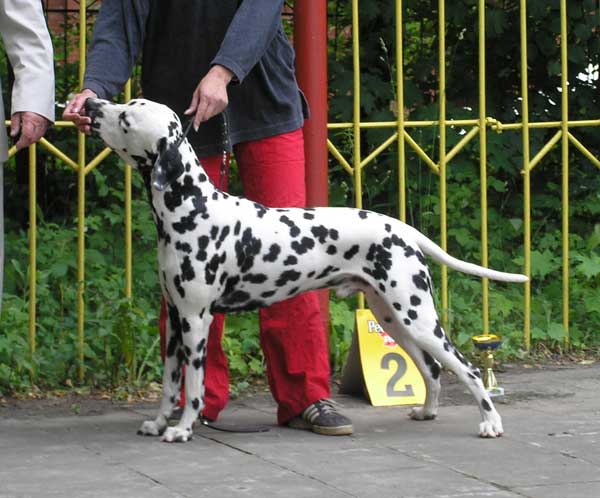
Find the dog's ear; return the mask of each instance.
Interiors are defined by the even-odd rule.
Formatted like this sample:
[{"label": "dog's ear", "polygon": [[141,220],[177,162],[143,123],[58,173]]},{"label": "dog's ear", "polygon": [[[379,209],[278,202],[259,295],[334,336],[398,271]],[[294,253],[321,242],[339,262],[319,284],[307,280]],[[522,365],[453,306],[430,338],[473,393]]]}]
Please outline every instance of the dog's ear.
[{"label": "dog's ear", "polygon": [[154,164],[151,175],[151,182],[153,187],[160,191],[165,189],[184,173],[184,167],[181,155],[178,149],[174,143],[167,143],[166,138],[162,137],[158,144],[158,156]]}]

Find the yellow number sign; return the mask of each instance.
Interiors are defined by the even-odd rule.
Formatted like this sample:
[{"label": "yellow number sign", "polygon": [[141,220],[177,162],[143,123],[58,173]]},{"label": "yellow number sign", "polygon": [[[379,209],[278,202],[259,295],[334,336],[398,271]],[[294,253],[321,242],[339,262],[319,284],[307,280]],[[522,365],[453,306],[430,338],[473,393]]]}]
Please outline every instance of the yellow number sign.
[{"label": "yellow number sign", "polygon": [[356,316],[358,343],[358,350],[364,383],[372,406],[384,406],[424,404],[426,389],[422,376],[411,358],[378,323],[370,310],[358,310]]}]

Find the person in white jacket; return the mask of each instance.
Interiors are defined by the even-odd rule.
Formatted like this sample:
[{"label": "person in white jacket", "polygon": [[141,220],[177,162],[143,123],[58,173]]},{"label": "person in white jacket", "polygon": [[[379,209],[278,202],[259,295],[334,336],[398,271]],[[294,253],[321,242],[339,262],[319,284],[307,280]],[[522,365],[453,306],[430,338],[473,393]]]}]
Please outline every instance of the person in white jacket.
[{"label": "person in white jacket", "polygon": [[[25,148],[39,140],[45,133],[48,127],[54,120],[54,90],[55,86],[52,44],[44,16],[41,0],[0,0],[0,34],[15,77],[11,98],[11,121],[10,134],[16,141],[17,149]],[[0,312],[1,310],[4,252],[3,187],[3,163],[8,159],[8,139],[5,127],[0,126]],[[0,97],[0,116],[4,120],[5,113],[2,100]]]}]

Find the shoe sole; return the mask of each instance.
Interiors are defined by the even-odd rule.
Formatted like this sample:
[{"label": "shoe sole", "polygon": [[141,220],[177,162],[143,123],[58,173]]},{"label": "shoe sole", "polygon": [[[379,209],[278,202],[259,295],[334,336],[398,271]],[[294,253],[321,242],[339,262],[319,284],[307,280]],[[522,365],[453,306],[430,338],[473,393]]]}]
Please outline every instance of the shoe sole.
[{"label": "shoe sole", "polygon": [[304,420],[300,418],[296,418],[288,421],[288,427],[296,429],[309,430],[320,435],[334,436],[349,435],[353,434],[353,425],[348,425],[331,427],[325,426],[312,425]]}]

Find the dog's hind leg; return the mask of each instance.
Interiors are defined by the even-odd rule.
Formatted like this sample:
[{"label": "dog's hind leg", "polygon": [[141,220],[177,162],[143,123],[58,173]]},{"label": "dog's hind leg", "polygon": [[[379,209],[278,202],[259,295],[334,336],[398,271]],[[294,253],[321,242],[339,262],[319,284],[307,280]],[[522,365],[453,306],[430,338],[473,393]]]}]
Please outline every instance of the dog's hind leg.
[{"label": "dog's hind leg", "polygon": [[441,389],[440,382],[441,365],[426,352],[419,348],[396,320],[389,321],[395,314],[391,307],[372,289],[367,289],[365,293],[370,307],[380,324],[406,352],[414,362],[423,377],[426,387],[426,399],[423,407],[414,407],[409,416],[416,420],[433,420],[437,415],[439,394]]},{"label": "dog's hind leg", "polygon": [[[418,348],[426,352],[430,358],[424,356],[425,363],[435,359],[457,376],[475,397],[482,419],[479,428],[480,437],[492,438],[503,435],[503,430],[501,418],[494,406],[489,394],[485,391],[479,370],[475,367],[454,347],[441,326],[434,305],[431,293],[426,291],[425,286],[429,291],[429,285],[423,284],[422,289],[412,289],[414,293],[406,293],[388,292],[385,300],[392,303],[393,313],[383,317],[383,327],[388,321],[392,323],[397,322]],[[422,413],[417,410],[412,417],[419,419],[426,414],[424,409]]]},{"label": "dog's hind leg", "polygon": [[177,356],[180,358],[180,362],[186,364],[185,390],[186,404],[181,419],[176,426],[166,428],[162,437],[162,441],[169,442],[185,442],[192,439],[193,431],[193,425],[204,405],[204,382],[208,333],[212,318],[211,314],[203,310],[199,315],[196,310],[181,317],[182,342]]}]

